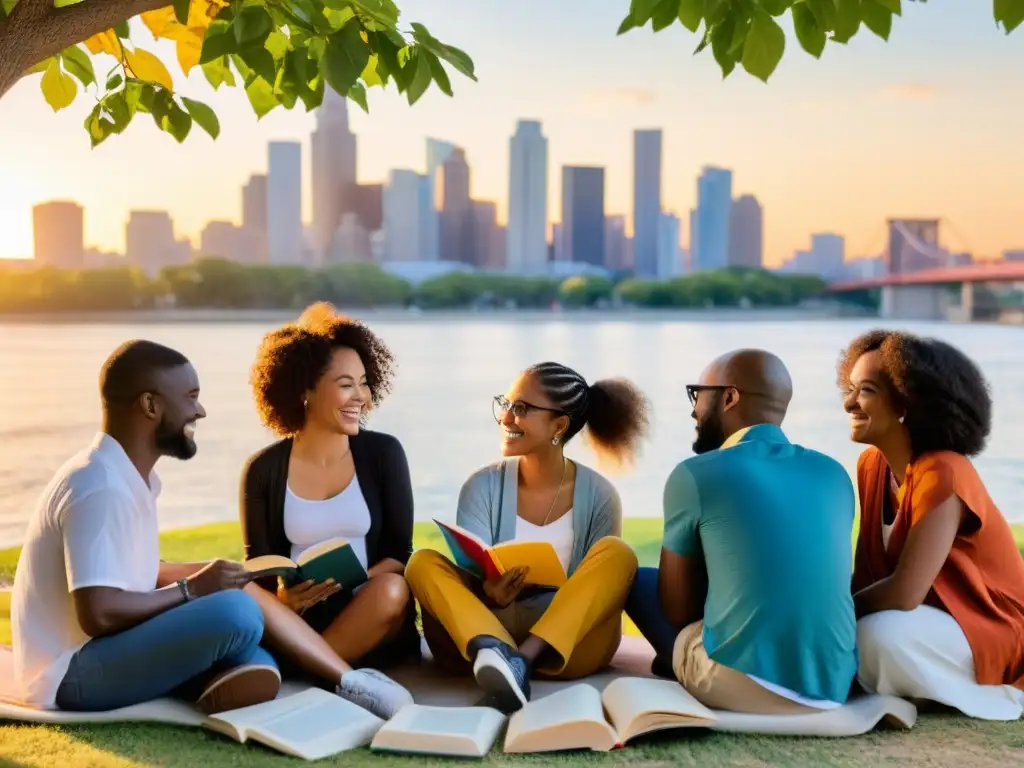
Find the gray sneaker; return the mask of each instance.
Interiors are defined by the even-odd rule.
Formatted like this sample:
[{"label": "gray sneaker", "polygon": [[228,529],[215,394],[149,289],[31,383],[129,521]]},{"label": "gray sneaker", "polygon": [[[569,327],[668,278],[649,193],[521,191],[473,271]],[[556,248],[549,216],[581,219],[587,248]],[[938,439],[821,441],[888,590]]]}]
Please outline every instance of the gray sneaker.
[{"label": "gray sneaker", "polygon": [[385,720],[389,720],[404,706],[414,703],[413,698],[409,691],[386,675],[376,670],[365,668],[356,670],[351,670],[345,673],[336,689],[336,694],[369,711],[373,714]]}]

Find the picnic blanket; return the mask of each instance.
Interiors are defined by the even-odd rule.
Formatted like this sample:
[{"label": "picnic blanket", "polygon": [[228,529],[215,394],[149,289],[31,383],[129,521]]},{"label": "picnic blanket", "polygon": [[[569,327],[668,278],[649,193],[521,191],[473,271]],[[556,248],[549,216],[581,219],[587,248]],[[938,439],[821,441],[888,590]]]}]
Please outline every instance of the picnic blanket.
[{"label": "picnic blanket", "polygon": [[[749,733],[829,737],[861,736],[881,725],[901,729],[909,729],[916,723],[917,709],[911,702],[888,696],[870,695],[852,698],[841,708],[800,715],[756,715],[716,711],[718,718],[713,730]],[[0,720],[50,724],[129,722],[158,722],[181,726],[201,726],[205,718],[198,709],[183,701],[165,698],[106,712],[82,713],[33,709],[10,703],[13,686],[13,655],[9,648],[0,648]],[[472,706],[480,701],[481,693],[472,679],[447,677],[431,662],[427,651],[423,663],[389,670],[390,674],[409,689],[417,703],[438,706]],[[533,699],[539,699],[570,685],[584,682],[601,690],[615,678],[625,676],[649,676],[653,651],[642,638],[625,637],[609,669],[580,681],[535,680],[532,685]],[[286,679],[278,696],[286,696],[301,692],[308,684]]]}]

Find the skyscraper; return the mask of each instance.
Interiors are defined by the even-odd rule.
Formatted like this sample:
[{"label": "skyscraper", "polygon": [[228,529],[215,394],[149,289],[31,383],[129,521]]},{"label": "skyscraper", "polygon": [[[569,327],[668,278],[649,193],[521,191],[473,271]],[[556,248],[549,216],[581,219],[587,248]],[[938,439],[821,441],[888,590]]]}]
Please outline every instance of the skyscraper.
[{"label": "skyscraper", "polygon": [[84,241],[84,215],[83,208],[75,202],[55,201],[37,205],[33,207],[34,258],[39,265],[51,266],[67,269],[81,269],[84,265],[85,256]]},{"label": "skyscraper", "polygon": [[175,240],[173,222],[168,212],[159,210],[135,210],[129,212],[129,217],[125,228],[126,258],[129,263],[142,269],[151,275],[155,275],[165,266],[186,264],[191,256],[191,247],[188,241]]},{"label": "skyscraper", "polygon": [[837,279],[842,277],[845,258],[845,240],[842,236],[831,233],[819,233],[811,235],[811,247],[810,256],[813,266],[813,271],[826,279]]},{"label": "skyscraper", "polygon": [[268,152],[267,209],[267,234],[269,263],[278,265],[303,263],[304,249],[301,207],[302,201],[301,143],[287,141],[269,142]]},{"label": "skyscraper", "polygon": [[435,261],[442,257],[441,250],[440,220],[439,211],[441,205],[438,187],[438,176],[442,167],[455,149],[455,145],[449,142],[431,138],[426,138],[426,150],[427,182],[432,194],[431,203],[425,217],[426,226],[424,236],[424,259]]},{"label": "skyscraper", "polygon": [[634,240],[633,244],[635,273],[640,277],[654,277],[658,272],[658,257],[660,218],[662,210],[662,132],[659,128],[634,131],[634,199],[633,218]]},{"label": "skyscraper", "polygon": [[515,272],[537,272],[545,269],[548,261],[547,222],[548,188],[548,145],[539,121],[521,120],[517,123],[516,134],[510,139],[510,171],[506,259],[508,270]]},{"label": "skyscraper", "polygon": [[564,166],[562,184],[562,232],[563,258],[568,261],[583,262],[599,266],[604,265],[605,253],[604,181],[606,170],[602,167]]},{"label": "skyscraper", "polygon": [[254,263],[266,263],[268,259],[267,250],[267,223],[268,215],[267,192],[267,176],[263,174],[254,174],[242,189],[242,223],[243,239],[247,246],[246,261]]},{"label": "skyscraper", "polygon": [[662,212],[659,216],[659,222],[656,277],[662,279],[674,277],[682,272],[680,245],[680,220],[674,213]]},{"label": "skyscraper", "polygon": [[626,233],[626,216],[622,215],[605,216],[605,252],[604,267],[610,270],[620,270],[627,269],[630,265],[628,257],[628,239]]},{"label": "skyscraper", "polygon": [[423,210],[429,202],[427,178],[415,171],[398,169],[390,172],[388,182],[383,191],[382,199],[385,261],[417,261],[422,259],[425,226],[427,218]]},{"label": "skyscraper", "polygon": [[729,251],[729,235],[732,199],[732,171],[714,167],[704,167],[697,183],[697,206],[695,214],[692,219],[695,230],[691,233],[692,267],[694,271],[719,269],[727,266]]},{"label": "skyscraper", "polygon": [[[437,176],[437,183],[440,194],[440,244],[439,257],[446,261],[473,262],[472,247],[472,224],[473,216],[470,195],[470,169],[463,149],[457,147],[442,165]],[[429,243],[423,244],[429,248]]]},{"label": "skyscraper", "polygon": [[313,207],[312,233],[314,254],[317,261],[322,261],[330,248],[334,234],[341,221],[342,214],[352,209],[352,196],[357,180],[357,140],[349,126],[347,98],[340,95],[332,88],[326,87],[322,104],[316,111],[317,125],[311,137],[311,156]]},{"label": "skyscraper", "polygon": [[733,201],[730,216],[729,250],[728,265],[737,267],[760,268],[763,264],[763,209],[754,195],[743,195]]}]

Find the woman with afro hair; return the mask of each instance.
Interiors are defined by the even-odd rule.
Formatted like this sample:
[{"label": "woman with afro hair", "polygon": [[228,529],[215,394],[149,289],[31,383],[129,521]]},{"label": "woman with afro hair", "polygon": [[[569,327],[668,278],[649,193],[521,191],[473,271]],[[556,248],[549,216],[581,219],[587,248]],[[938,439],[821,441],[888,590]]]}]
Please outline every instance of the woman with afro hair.
[{"label": "woman with afro hair", "polygon": [[368,582],[354,587],[334,582],[287,584],[261,581],[265,599],[278,599],[306,621],[283,655],[306,672],[329,682],[336,692],[386,719],[412,700],[407,691],[378,670],[420,653],[414,606],[403,573],[412,551],[413,499],[408,463],[400,442],[392,436],[363,429],[366,414],[390,392],[394,359],[385,344],[363,324],[336,313],[329,304],[314,304],[297,320],[265,335],[250,374],[260,420],[281,439],[248,458],[241,481],[240,511],[246,559],[274,554],[297,560],[305,550],[334,538],[347,539],[369,576]]},{"label": "woman with afro hair", "polygon": [[857,476],[861,513],[852,586],[858,619],[859,682],[868,691],[946,705],[974,717],[993,720],[1018,720],[1024,708],[1024,565],[1009,525],[995,505],[969,458],[981,452],[990,433],[992,404],[988,386],[977,366],[959,350],[944,342],[897,331],[875,330],[856,338],[839,360],[838,375],[853,441],[869,446],[858,459]]}]

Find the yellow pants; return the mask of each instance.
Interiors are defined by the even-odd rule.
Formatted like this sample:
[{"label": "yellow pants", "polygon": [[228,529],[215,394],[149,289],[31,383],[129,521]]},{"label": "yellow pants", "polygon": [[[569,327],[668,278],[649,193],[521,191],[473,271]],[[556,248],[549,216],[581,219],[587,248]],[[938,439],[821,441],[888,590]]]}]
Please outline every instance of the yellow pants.
[{"label": "yellow pants", "polygon": [[473,638],[482,635],[493,636],[516,648],[529,634],[544,640],[560,657],[551,665],[543,658],[537,671],[544,675],[572,679],[591,674],[608,665],[618,648],[622,633],[622,611],[636,572],[637,558],[632,549],[618,537],[604,537],[594,545],[565,584],[546,602],[531,609],[529,601],[492,612],[474,589],[474,579],[461,571],[447,558],[434,550],[420,550],[414,553],[407,566],[405,574],[413,594],[422,607],[425,638],[436,661],[449,669],[468,668],[467,646]]}]

